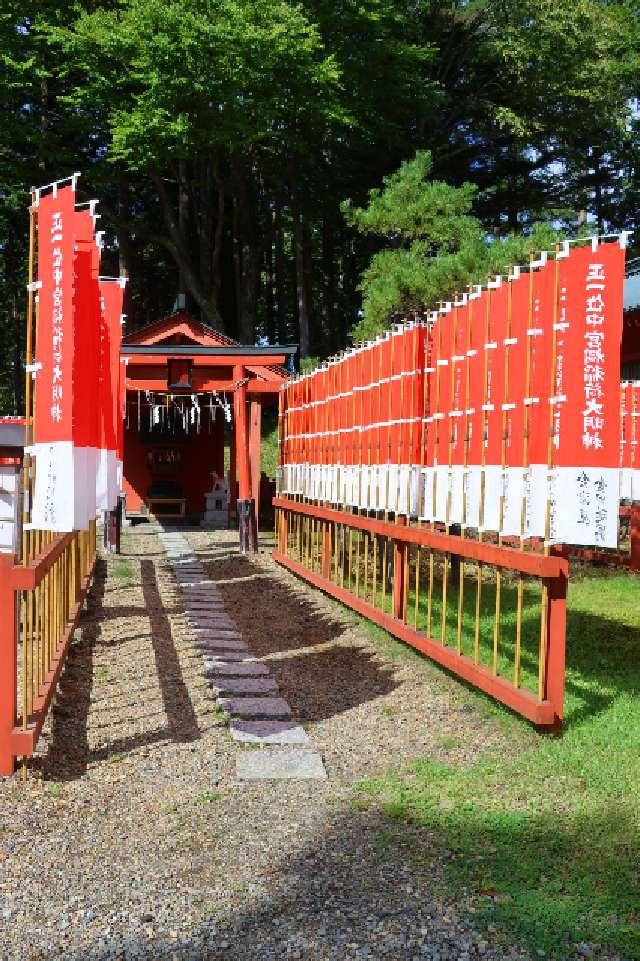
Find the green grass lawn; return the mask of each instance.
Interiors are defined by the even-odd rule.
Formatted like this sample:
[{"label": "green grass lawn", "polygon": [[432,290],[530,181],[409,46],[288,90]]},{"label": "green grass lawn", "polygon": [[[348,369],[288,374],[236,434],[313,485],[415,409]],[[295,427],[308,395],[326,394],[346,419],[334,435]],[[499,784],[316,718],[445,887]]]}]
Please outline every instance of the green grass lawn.
[{"label": "green grass lawn", "polygon": [[[383,809],[390,818],[410,821],[438,831],[448,852],[448,877],[453,893],[468,900],[476,918],[502,927],[537,951],[559,958],[574,957],[573,941],[595,944],[628,958],[640,959],[640,579],[634,576],[581,571],[572,573],[569,596],[565,730],[562,739],[532,734],[527,724],[499,707],[491,708],[505,732],[500,747],[486,752],[470,769],[426,758],[402,774],[361,783],[362,803]],[[525,681],[530,687],[535,673],[532,662],[537,625],[529,618],[524,658]],[[508,672],[513,624],[506,615],[501,668]],[[470,695],[476,704],[487,704],[482,695]],[[386,636],[384,647],[399,647]],[[487,594],[489,620],[492,591]],[[465,627],[465,651],[470,638]],[[383,632],[370,628],[379,639]]]}]

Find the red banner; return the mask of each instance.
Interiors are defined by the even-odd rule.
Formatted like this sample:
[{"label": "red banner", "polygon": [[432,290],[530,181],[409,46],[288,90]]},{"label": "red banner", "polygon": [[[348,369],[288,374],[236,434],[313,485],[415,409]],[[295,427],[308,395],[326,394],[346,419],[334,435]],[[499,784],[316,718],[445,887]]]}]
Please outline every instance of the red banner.
[{"label": "red banner", "polygon": [[36,333],[36,362],[39,367],[36,385],[34,440],[37,466],[34,501],[31,518],[33,525],[43,530],[70,531],[76,526],[75,483],[73,456],[73,387],[75,324],[73,304],[74,271],[75,181],[63,187],[54,186],[50,192],[40,197],[37,207],[38,277],[39,288]]}]

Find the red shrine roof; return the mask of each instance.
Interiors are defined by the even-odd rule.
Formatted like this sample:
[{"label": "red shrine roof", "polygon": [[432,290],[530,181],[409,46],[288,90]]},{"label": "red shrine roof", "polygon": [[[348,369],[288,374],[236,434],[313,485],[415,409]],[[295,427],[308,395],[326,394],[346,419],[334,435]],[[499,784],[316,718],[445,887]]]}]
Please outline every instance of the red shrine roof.
[{"label": "red shrine roof", "polygon": [[237,342],[202,323],[194,320],[183,310],[179,310],[166,317],[152,322],[124,337],[122,341],[123,345],[185,344],[191,344],[201,346],[239,346]]},{"label": "red shrine roof", "polygon": [[[207,365],[207,358],[199,355],[229,353],[228,362],[234,364],[237,356],[248,372],[259,380],[271,382],[277,391],[277,385],[288,376],[287,370],[280,365],[287,355],[295,351],[293,347],[275,347],[245,346],[210,327],[193,319],[183,310],[179,310],[166,317],[148,324],[124,337],[122,343],[122,354],[144,354],[146,363],[166,363],[167,359],[163,351],[172,356],[189,356],[191,347],[199,363]],[[270,355],[277,359],[275,364],[267,362]],[[135,364],[136,356],[130,356],[130,360]],[[157,361],[150,356],[157,355]]]}]

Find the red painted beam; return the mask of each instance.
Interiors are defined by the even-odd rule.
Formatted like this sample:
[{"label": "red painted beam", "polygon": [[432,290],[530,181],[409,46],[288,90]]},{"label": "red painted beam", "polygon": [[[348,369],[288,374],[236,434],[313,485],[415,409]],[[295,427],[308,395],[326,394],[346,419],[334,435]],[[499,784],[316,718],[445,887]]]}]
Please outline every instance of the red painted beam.
[{"label": "red painted beam", "polygon": [[553,578],[568,574],[568,560],[555,556],[546,557],[537,553],[525,552],[512,548],[479,542],[456,536],[431,531],[426,528],[398,525],[361,515],[348,513],[314,505],[277,497],[273,499],[274,507],[348,526],[355,529],[363,530],[399,541],[458,555],[465,558],[543,578]]},{"label": "red painted beam", "polygon": [[243,366],[238,364],[234,369],[234,381],[241,385],[234,392],[235,442],[236,446],[236,461],[238,474],[239,500],[249,500],[251,496],[251,487],[249,453],[249,429],[247,411],[247,397],[246,384],[241,382],[246,378]]},{"label": "red painted beam", "polygon": [[34,590],[64,551],[74,537],[73,533],[58,535],[51,544],[47,545],[43,551],[27,566],[16,566],[11,569],[10,578],[13,590]]},{"label": "red painted beam", "polygon": [[[141,377],[130,376],[131,365],[128,365],[128,370],[126,387],[127,391],[145,390],[168,393],[178,395],[201,391],[215,391],[219,393],[232,392],[234,386],[232,380],[215,380],[197,374],[194,378],[192,388],[184,389],[167,389],[167,379],[166,370],[159,373],[157,378]],[[247,385],[247,394],[269,394],[275,396],[279,393],[279,384],[273,382],[250,380]]]},{"label": "red painted beam", "polygon": [[539,701],[533,693],[515,686],[509,681],[493,674],[487,667],[477,664],[469,657],[458,654],[455,649],[445,646],[408,626],[403,622],[381,611],[370,603],[292,560],[275,550],[272,555],[277,562],[316,587],[333,596],[455,674],[523,716],[537,726],[547,728],[557,725],[558,719],[553,704],[548,701]]},{"label": "red painted beam", "polygon": [[168,359],[185,358],[192,360],[194,367],[229,367],[238,365],[255,368],[262,366],[282,366],[286,361],[288,355],[259,355],[255,354],[245,355],[241,353],[217,354],[195,354],[189,351],[188,345],[182,350],[167,354],[155,353],[127,353],[126,345],[122,345],[121,356],[129,358],[128,365],[148,365],[155,366],[167,364]]}]

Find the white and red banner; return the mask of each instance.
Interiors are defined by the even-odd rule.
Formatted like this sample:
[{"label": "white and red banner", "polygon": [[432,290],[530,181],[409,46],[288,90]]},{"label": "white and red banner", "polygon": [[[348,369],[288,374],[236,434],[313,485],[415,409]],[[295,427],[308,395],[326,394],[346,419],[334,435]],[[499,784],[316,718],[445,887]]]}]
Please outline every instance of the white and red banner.
[{"label": "white and red banner", "polygon": [[84,528],[96,514],[95,484],[90,482],[96,475],[98,459],[98,408],[96,404],[96,385],[99,367],[99,340],[98,336],[100,309],[98,282],[100,251],[95,238],[93,203],[75,211],[74,304],[75,330],[74,355],[73,413],[74,459],[76,483],[76,526]]},{"label": "white and red banner", "polygon": [[78,483],[75,472],[73,435],[74,391],[74,347],[75,337],[74,292],[75,185],[74,180],[63,186],[54,185],[50,192],[37,199],[38,286],[36,337],[36,374],[34,433],[34,453],[36,460],[36,472],[31,524],[41,530],[69,532],[75,529],[78,521],[76,499]]},{"label": "white and red banner", "polygon": [[565,247],[525,268],[517,268],[441,308],[424,323],[407,323],[289,383],[284,389],[281,491],[363,509],[389,512],[511,536],[548,538],[548,542],[616,547],[619,496],[632,497],[638,485],[638,397],[628,388],[621,401],[619,372],[625,244],[620,240]]},{"label": "white and red banner", "polygon": [[103,510],[112,510],[116,507],[120,488],[121,466],[120,442],[122,414],[121,409],[121,368],[120,357],[123,296],[125,283],[124,278],[99,278],[100,309],[100,364],[97,388],[99,417],[99,452],[96,485],[97,507]]},{"label": "white and red banner", "polygon": [[75,176],[37,191],[38,297],[36,319],[36,381],[34,426],[35,486],[30,525],[40,529],[64,532],[85,528],[96,515],[96,508],[111,509],[116,506],[118,490],[117,450],[122,441],[122,377],[120,358],[123,280],[99,279],[100,251],[95,230],[95,201],[76,208]]}]

